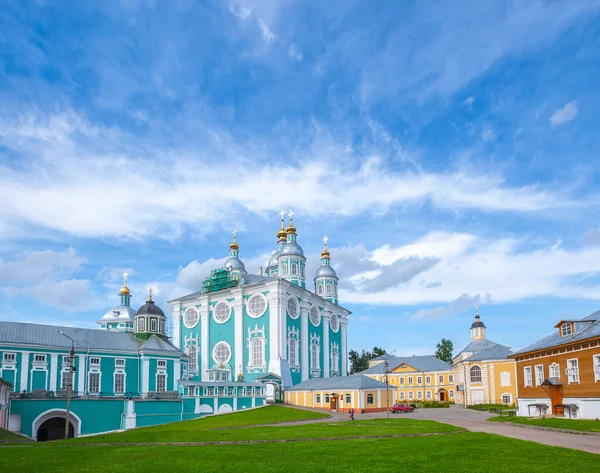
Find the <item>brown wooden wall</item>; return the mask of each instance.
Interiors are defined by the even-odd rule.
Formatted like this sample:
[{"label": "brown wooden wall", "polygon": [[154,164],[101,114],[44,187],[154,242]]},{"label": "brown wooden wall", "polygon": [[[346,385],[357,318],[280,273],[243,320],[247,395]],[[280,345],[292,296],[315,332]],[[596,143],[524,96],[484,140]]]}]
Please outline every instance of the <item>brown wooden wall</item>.
[{"label": "brown wooden wall", "polygon": [[[559,364],[560,379],[563,384],[563,397],[600,397],[600,381],[595,381],[593,361],[593,355],[600,355],[600,340],[592,340],[559,348],[548,349],[541,352],[534,352],[516,357],[517,367],[518,398],[525,398],[548,397],[547,393],[542,386],[536,386],[536,380],[535,365],[544,365],[544,380],[550,376],[550,365],[554,362]],[[580,383],[568,384],[568,375],[566,374],[567,360],[578,358]],[[532,387],[525,387],[524,367],[531,366],[532,372]]]}]

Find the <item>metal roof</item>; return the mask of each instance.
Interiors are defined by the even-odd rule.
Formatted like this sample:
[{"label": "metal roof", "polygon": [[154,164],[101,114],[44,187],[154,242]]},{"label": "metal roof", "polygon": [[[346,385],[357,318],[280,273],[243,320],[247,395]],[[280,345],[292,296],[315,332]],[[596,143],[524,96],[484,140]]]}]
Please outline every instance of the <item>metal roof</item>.
[{"label": "metal roof", "polygon": [[[437,358],[436,356],[432,355],[405,357],[398,357],[386,354],[376,358],[374,360],[388,359],[388,371],[391,371],[403,364],[409,365],[419,371],[441,371],[452,370],[451,364]],[[376,365],[358,373],[367,375],[374,374],[384,374],[384,363],[380,363]]]},{"label": "metal roof", "polygon": [[467,352],[468,353],[472,353],[474,354],[479,352],[493,347],[500,344],[493,341],[486,338],[487,339],[479,339],[471,341],[464,349],[459,352],[459,354]]},{"label": "metal roof", "polygon": [[117,332],[92,329],[46,325],[38,324],[0,321],[0,343],[9,343],[21,345],[50,347],[62,349],[71,349],[71,341],[57,331],[60,330],[73,339],[76,350],[110,350],[135,353],[145,350],[168,352],[183,355],[181,351],[168,341],[151,334],[147,341],[139,339],[132,333]]},{"label": "metal roof", "polygon": [[516,355],[549,348],[581,341],[591,338],[600,337],[600,311],[597,311],[575,322],[575,325],[578,322],[592,322],[590,323],[582,324],[575,333],[565,336],[561,336],[559,329],[555,329],[553,333],[515,352],[514,355]]},{"label": "metal roof", "polygon": [[[338,377],[318,378],[311,378],[287,389],[289,391],[319,390],[326,391],[344,389],[386,389],[386,384],[363,375],[359,374]],[[389,385],[389,389],[397,389],[393,386]]]},{"label": "metal roof", "polygon": [[472,356],[463,361],[479,361],[497,359],[502,359],[506,358],[513,353],[510,349],[511,348],[498,344],[491,347],[480,351],[476,353]]}]

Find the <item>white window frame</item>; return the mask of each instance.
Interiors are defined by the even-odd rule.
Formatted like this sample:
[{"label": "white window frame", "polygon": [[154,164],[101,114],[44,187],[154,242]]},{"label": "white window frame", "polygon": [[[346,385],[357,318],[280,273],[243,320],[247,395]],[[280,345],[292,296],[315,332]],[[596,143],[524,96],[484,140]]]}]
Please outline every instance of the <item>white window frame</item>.
[{"label": "white window frame", "polygon": [[[535,365],[535,378],[536,386],[540,386],[543,382],[545,378],[544,377],[544,365],[542,364],[537,364],[539,365]],[[541,368],[541,371],[538,369]],[[540,376],[539,376],[541,373],[541,379]]]},{"label": "white window frame", "polygon": [[[198,359],[198,347],[194,344],[190,344],[185,347],[185,352],[186,354],[189,358],[188,366],[188,370],[189,372],[193,372],[197,371]],[[194,354],[192,357],[189,352],[192,348],[194,350]]]},{"label": "white window frame", "polygon": [[119,358],[115,359],[115,367],[118,368],[125,368],[126,364],[126,360],[123,358]]},{"label": "white window frame", "polygon": [[549,365],[549,377],[553,378],[557,378],[560,379],[560,366],[558,363],[554,362],[553,363]]},{"label": "white window frame", "polygon": [[594,372],[594,376],[595,382],[600,382],[600,354],[597,354],[592,357],[593,364],[592,364]]},{"label": "white window frame", "polygon": [[[116,395],[123,394],[125,393],[126,389],[126,374],[123,372],[115,372],[113,378],[113,391]],[[122,385],[122,390],[117,390],[117,381],[118,377],[122,377],[123,380]]]},{"label": "white window frame", "polygon": [[405,394],[404,392],[400,392],[400,400],[405,400]]},{"label": "white window frame", "polygon": [[422,391],[418,391],[417,394],[417,398],[418,400],[422,400],[423,396],[423,395]]},{"label": "white window frame", "polygon": [[[286,306],[286,309],[290,318],[294,319],[298,319],[300,311],[298,299],[294,296],[290,296],[288,299]],[[294,306],[295,307],[294,314],[290,311],[290,304]]]},{"label": "white window frame", "polygon": [[[155,383],[156,388],[156,392],[165,392],[167,391],[168,381],[168,376],[166,372],[159,372],[161,373],[156,373],[156,385]],[[164,384],[163,389],[159,389],[159,379],[164,379]]]},{"label": "white window frame", "polygon": [[317,343],[312,342],[314,343],[311,343],[311,352],[310,369],[313,370],[320,370],[320,345]]},{"label": "white window frame", "polygon": [[339,352],[337,348],[338,347],[332,347],[330,355],[331,363],[331,373],[334,374],[339,374]]},{"label": "white window frame", "polygon": [[330,321],[330,326],[333,332],[336,333],[339,331],[339,325],[340,327],[339,319],[337,315],[338,314],[333,313],[331,316]]},{"label": "white window frame", "polygon": [[532,387],[533,385],[532,367],[531,366],[527,366],[523,368],[524,376],[524,387]]},{"label": "white window frame", "polygon": [[[469,379],[471,383],[479,383],[483,382],[483,371],[480,365],[474,365],[469,368]],[[479,379],[473,379],[472,369],[477,368],[479,369]]]},{"label": "white window frame", "polygon": [[[567,359],[567,366],[568,384],[580,384],[580,375],[579,370],[578,357],[573,359]],[[574,366],[570,366],[572,361],[575,362]]]},{"label": "white window frame", "polygon": [[414,381],[414,377],[413,376],[409,376],[408,379],[408,384],[409,386],[413,386]]},{"label": "white window frame", "polygon": [[65,391],[68,387],[68,383],[70,379],[70,372],[69,367],[65,369],[61,370],[60,389]]},{"label": "white window frame", "polygon": [[[265,345],[264,341],[262,337],[254,337],[250,342],[249,367],[261,367],[266,365],[265,357]],[[257,346],[260,346],[260,352],[256,351]]]},{"label": "white window frame", "polygon": [[400,384],[398,385],[403,386],[405,385],[405,379],[404,377],[400,377]]},{"label": "white window frame", "polygon": [[561,331],[561,336],[567,336],[572,334],[573,332],[572,325],[570,322],[566,322],[560,325],[562,326],[560,327]]},{"label": "white window frame", "polygon": [[449,384],[453,384],[454,382],[454,376],[452,375],[448,375],[448,382]]},{"label": "white window frame", "polygon": [[[216,323],[221,324],[228,322],[231,317],[232,312],[233,310],[231,304],[227,301],[218,301],[213,307],[212,311],[213,319]],[[218,319],[217,317],[217,313],[219,308],[223,307],[223,306],[227,307],[229,310],[227,316],[222,320]]]},{"label": "white window frame", "polygon": [[165,359],[161,359],[157,360],[157,368],[160,369],[166,369],[167,367],[167,360]]},{"label": "white window frame", "polygon": [[[289,363],[291,367],[299,367],[299,340],[293,337],[288,337],[288,357]],[[292,341],[295,346],[292,348]]]},{"label": "white window frame", "polygon": [[[195,327],[198,323],[200,318],[198,309],[195,307],[190,307],[185,310],[183,317],[184,326],[190,329]],[[193,323],[189,321],[188,322],[188,317],[191,313],[195,314]]]},{"label": "white window frame", "polygon": [[48,355],[46,354],[34,353],[33,362],[35,364],[41,365],[43,364],[47,364]]},{"label": "white window frame", "polygon": [[444,376],[442,375],[438,375],[438,383],[440,384],[444,384]]},{"label": "white window frame", "polygon": [[414,400],[414,393],[413,391],[409,391],[408,394],[408,400]]},{"label": "white window frame", "polygon": [[[98,371],[91,371],[89,372],[88,373],[88,394],[93,395],[99,395],[101,391],[101,383],[102,373]],[[96,376],[96,374],[98,378],[98,382],[97,391],[91,389],[92,385],[91,381],[92,375]]]},{"label": "white window frame", "polygon": [[[321,314],[319,308],[315,305],[313,305],[310,309],[309,313],[309,317],[313,326],[317,327],[320,325],[321,321]],[[314,319],[314,318],[317,318],[316,323]],[[313,319],[313,315],[315,316]]]},{"label": "white window frame", "polygon": [[[249,316],[253,318],[259,318],[263,316],[266,312],[268,308],[268,301],[265,295],[261,293],[256,293],[249,297],[246,303],[246,311]],[[253,302],[258,299],[261,299],[264,304],[263,310],[258,313],[251,309]]]},{"label": "white window frame", "polygon": [[449,392],[449,396],[452,400],[453,399],[455,394],[454,391],[455,390],[450,390]]},{"label": "white window frame", "polygon": [[431,391],[427,390],[429,391],[426,391],[426,399],[430,400],[431,398],[432,400],[432,395]]},{"label": "white window frame", "polygon": [[422,376],[417,376],[417,385],[421,385],[423,380]]},{"label": "white window frame", "polygon": [[[223,341],[218,341],[215,345],[212,352],[212,356],[214,361],[218,364],[227,364],[231,360],[232,352],[231,347],[227,342]],[[229,349],[229,354],[226,360],[225,361],[221,361],[217,359],[217,354],[218,348],[221,346],[225,346]]]},{"label": "white window frame", "polygon": [[431,376],[427,376],[426,375],[425,380],[426,385],[431,385],[432,376],[431,378]]},{"label": "white window frame", "polygon": [[16,352],[4,352],[3,355],[3,363],[6,363],[11,364],[16,363]]},{"label": "white window frame", "polygon": [[146,325],[144,317],[140,317],[137,322],[138,324],[138,331],[141,332],[145,332],[146,330],[145,324]]},{"label": "white window frame", "polygon": [[332,287],[333,286],[329,283],[327,283],[325,287],[325,292],[327,293],[331,293],[333,292]]},{"label": "white window frame", "polygon": [[158,330],[158,320],[156,317],[152,317],[151,319],[150,317],[150,331],[153,332],[157,332]]},{"label": "white window frame", "polygon": [[[503,393],[501,396],[501,403],[507,405],[512,405],[512,395],[509,393]],[[508,397],[508,402],[505,402],[505,397]]]},{"label": "white window frame", "polygon": [[374,394],[370,393],[366,395],[366,404],[369,405],[374,405],[374,398],[375,398]]}]

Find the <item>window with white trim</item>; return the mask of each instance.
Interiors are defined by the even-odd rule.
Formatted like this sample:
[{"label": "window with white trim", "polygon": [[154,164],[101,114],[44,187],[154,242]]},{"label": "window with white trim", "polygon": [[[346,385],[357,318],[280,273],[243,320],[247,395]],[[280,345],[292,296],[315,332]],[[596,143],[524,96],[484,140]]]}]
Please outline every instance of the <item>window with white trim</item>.
[{"label": "window with white trim", "polygon": [[338,374],[339,372],[339,355],[338,348],[334,347],[331,352],[331,370],[332,374]]},{"label": "window with white trim", "polygon": [[426,394],[426,399],[428,399],[428,400],[432,398],[432,394],[431,391],[427,391]]},{"label": "window with white trim", "polygon": [[509,394],[503,394],[501,398],[503,404],[509,405],[512,404],[512,396]]},{"label": "window with white trim", "polygon": [[213,352],[213,358],[217,364],[225,364],[229,362],[231,357],[231,349],[228,343],[224,342],[220,342],[215,345]]},{"label": "window with white trim", "polygon": [[165,369],[167,366],[167,361],[165,360],[158,360],[157,363],[158,368],[161,369]]},{"label": "window with white trim", "polygon": [[367,405],[373,405],[374,403],[374,395],[372,394],[368,394],[367,397]]},{"label": "window with white trim", "polygon": [[165,392],[166,390],[166,374],[157,374],[156,377],[156,391],[159,392]]},{"label": "window with white trim", "polygon": [[532,385],[532,368],[530,367],[524,367],[524,386],[527,387],[531,387]]},{"label": "window with white trim", "polygon": [[327,405],[330,401],[330,396],[329,394],[325,394],[324,397],[324,401]]},{"label": "window with white trim", "polygon": [[448,375],[448,382],[449,384],[453,384],[454,383],[454,379],[453,375]]},{"label": "window with white trim", "polygon": [[282,275],[287,275],[287,266],[286,264],[282,264],[282,272],[281,270]]},{"label": "window with white trim", "polygon": [[90,372],[88,375],[88,392],[94,394],[96,394],[100,392],[100,373],[94,372]]},{"label": "window with white trim", "polygon": [[312,343],[311,346],[311,369],[314,370],[319,370],[320,368],[320,362],[319,358],[320,354],[319,345],[316,343]]},{"label": "window with white trim", "polygon": [[565,336],[573,334],[572,333],[572,325],[570,322],[566,322],[561,325],[561,336]]},{"label": "window with white trim", "polygon": [[287,309],[288,313],[291,318],[295,319],[298,317],[299,313],[299,306],[297,298],[295,296],[291,296],[288,300],[287,305]]},{"label": "window with white trim", "polygon": [[426,376],[425,379],[427,385],[430,385],[431,383],[431,376]]},{"label": "window with white trim", "polygon": [[125,366],[125,359],[115,359],[115,366],[119,368],[124,368]]},{"label": "window with white trim", "polygon": [[294,367],[298,366],[298,341],[296,338],[290,337],[288,340],[288,358],[290,366]]},{"label": "window with white trim", "polygon": [[194,307],[190,307],[185,311],[184,316],[184,325],[188,328],[192,328],[196,326],[199,320],[199,314],[198,310]]},{"label": "window with white trim", "polygon": [[114,390],[115,394],[120,394],[125,392],[125,374],[123,373],[115,373],[114,376]]},{"label": "window with white trim", "polygon": [[418,399],[421,400],[423,396],[422,391],[418,391],[417,396]]},{"label": "window with white trim", "polygon": [[593,358],[593,362],[594,376],[595,382],[596,382],[600,381],[600,355],[594,355]]},{"label": "window with white trim", "polygon": [[450,390],[449,392],[449,396],[452,400],[454,397],[454,390]]},{"label": "window with white trim", "polygon": [[470,380],[472,383],[475,382],[481,382],[482,380],[482,371],[480,367],[478,366],[474,366],[470,368]]},{"label": "window with white trim", "polygon": [[413,377],[411,376],[409,377],[408,378],[408,385],[411,386],[413,385]]},{"label": "window with white trim", "polygon": [[438,378],[438,383],[440,384],[444,384],[444,377],[443,375],[439,375]]},{"label": "window with white trim", "polygon": [[188,366],[188,370],[191,371],[195,371],[197,368],[197,352],[198,354],[197,347],[194,345],[188,345],[186,348],[186,353],[189,358]]},{"label": "window with white trim", "polygon": [[332,285],[328,283],[329,284],[326,284],[325,292],[327,293],[331,293],[332,291]]},{"label": "window with white trim", "polygon": [[228,302],[224,301],[220,301],[222,302],[217,303],[213,310],[213,319],[218,323],[224,323],[228,321],[230,317],[232,309]]},{"label": "window with white trim", "polygon": [[140,332],[144,332],[145,330],[145,319],[143,318],[139,318],[138,321],[138,331]]},{"label": "window with white trim", "polygon": [[408,394],[408,398],[409,400],[413,400],[414,398],[414,392],[410,391]]},{"label": "window with white trim", "polygon": [[323,293],[323,288],[322,284],[318,284],[317,289],[317,294],[319,294],[319,295]]},{"label": "window with white trim", "polygon": [[339,329],[339,319],[337,315],[332,313],[330,321],[330,326],[333,332],[337,333]]},{"label": "window with white trim", "polygon": [[163,319],[161,319],[159,325],[160,329],[160,333],[166,333],[165,326],[166,328],[166,321]]},{"label": "window with white trim", "polygon": [[404,386],[405,382],[405,378],[404,377],[400,377],[400,386]]},{"label": "window with white trim", "polygon": [[3,354],[3,362],[6,363],[12,363],[16,361],[16,353],[9,353],[7,352]]},{"label": "window with white trim", "polygon": [[252,339],[250,343],[251,344],[250,348],[251,356],[251,366],[257,367],[265,365],[264,356],[264,346],[263,339],[258,337]]},{"label": "window with white trim", "polygon": [[157,319],[155,318],[151,318],[150,327],[150,329],[152,332],[156,332],[158,324],[157,323]]},{"label": "window with white trim", "polygon": [[34,354],[34,363],[46,363],[47,361],[47,355],[43,354]]},{"label": "window with white trim", "polygon": [[538,386],[542,384],[544,380],[544,366],[542,365],[536,365],[535,367],[536,381],[536,386]]},{"label": "window with white trim", "polygon": [[558,363],[554,362],[549,366],[549,374],[551,378],[560,378],[560,368]]},{"label": "window with white trim", "polygon": [[101,362],[101,359],[97,357],[93,357],[91,358],[90,359],[90,366],[100,366]]},{"label": "window with white trim", "polygon": [[259,293],[253,295],[248,299],[247,306],[247,311],[250,316],[254,318],[260,317],[266,312],[267,306],[267,299],[263,294]]},{"label": "window with white trim", "polygon": [[315,403],[316,403],[320,404],[321,402],[321,398],[320,394],[317,394],[315,397]]},{"label": "window with white trim", "polygon": [[580,383],[579,376],[578,359],[570,359],[567,363],[568,369],[567,367],[568,380],[569,384],[574,383]]},{"label": "window with white trim", "polygon": [[400,400],[404,400],[405,398],[405,394],[406,393],[402,392],[400,394]]},{"label": "window with white trim", "polygon": [[312,306],[310,310],[310,319],[312,323],[314,326],[318,326],[320,322],[320,314],[319,310],[316,306]]},{"label": "window with white trim", "polygon": [[298,274],[298,265],[296,264],[292,264],[291,269],[292,269],[291,273],[294,275]]},{"label": "window with white trim", "polygon": [[63,370],[61,373],[61,389],[65,390],[69,388],[68,387],[70,379],[70,371],[68,370]]},{"label": "window with white trim", "polygon": [[418,376],[417,379],[417,384],[420,385],[422,384],[422,376]]}]

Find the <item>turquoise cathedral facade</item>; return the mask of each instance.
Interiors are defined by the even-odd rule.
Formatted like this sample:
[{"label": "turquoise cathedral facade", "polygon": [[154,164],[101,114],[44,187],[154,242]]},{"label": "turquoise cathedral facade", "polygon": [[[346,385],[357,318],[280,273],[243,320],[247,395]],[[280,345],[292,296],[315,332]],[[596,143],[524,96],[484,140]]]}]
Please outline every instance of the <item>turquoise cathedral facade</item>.
[{"label": "turquoise cathedral facade", "polygon": [[347,345],[347,331],[349,311],[338,305],[338,276],[331,266],[326,236],[320,266],[313,277],[314,291],[307,289],[305,270],[306,257],[299,243],[291,211],[289,225],[285,229],[283,212],[281,212],[281,229],[277,233],[277,246],[267,264],[265,271],[259,270],[259,274],[249,274],[240,258],[235,232],[229,255],[223,269],[214,271],[204,283],[200,291],[169,301],[172,307],[173,343],[188,356],[188,382],[193,385],[220,379],[233,379],[236,373],[248,380],[256,380],[268,375],[279,377],[284,389],[311,378],[321,378],[346,375],[348,368]]}]

